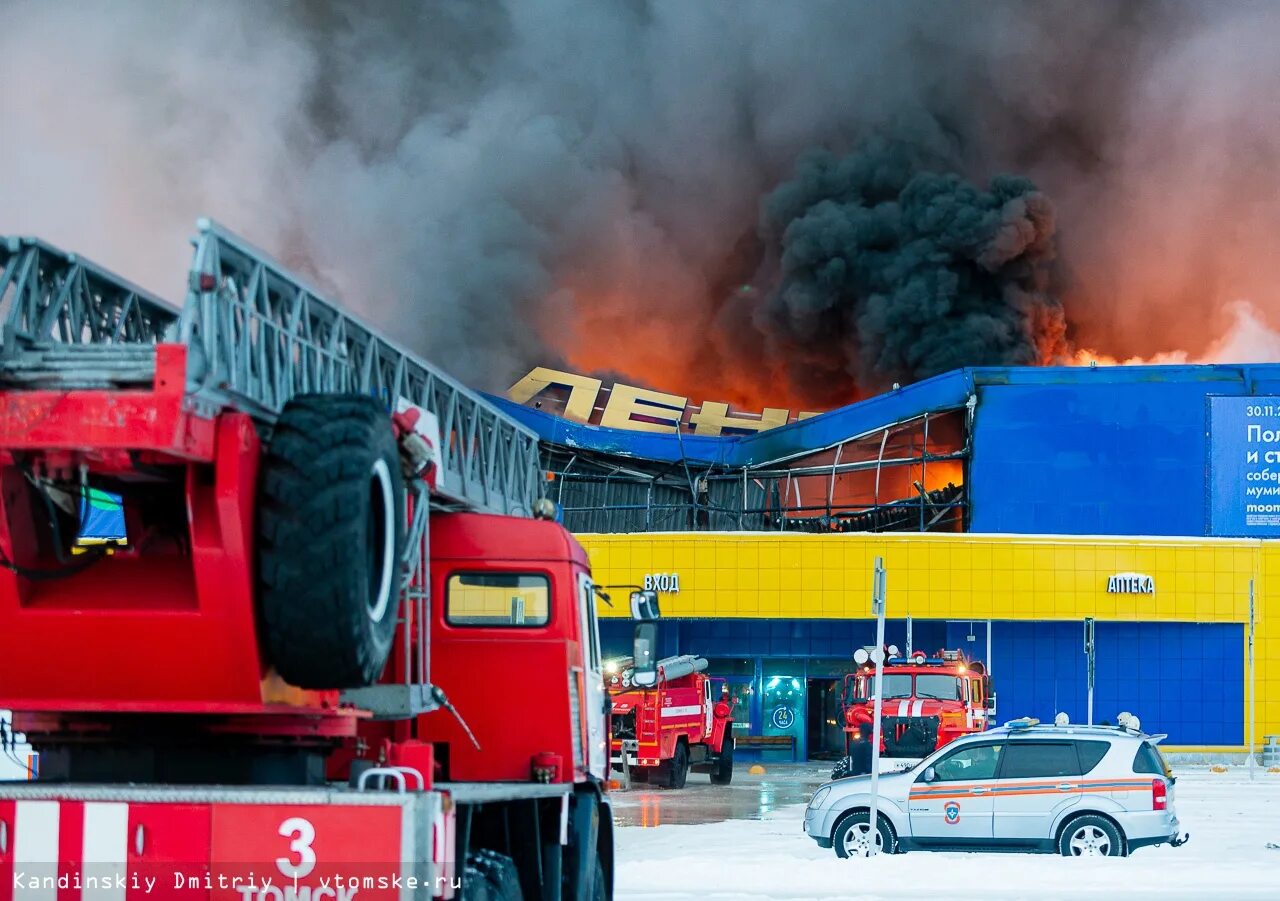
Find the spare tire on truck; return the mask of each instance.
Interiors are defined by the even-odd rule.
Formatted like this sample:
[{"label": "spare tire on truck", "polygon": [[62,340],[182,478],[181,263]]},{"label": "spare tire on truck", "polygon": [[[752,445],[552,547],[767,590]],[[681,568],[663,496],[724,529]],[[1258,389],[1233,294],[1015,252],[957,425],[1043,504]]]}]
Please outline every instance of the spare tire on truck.
[{"label": "spare tire on truck", "polygon": [[399,604],[400,561],[405,539],[404,488],[398,449],[388,411],[380,400],[365,395],[307,394],[289,400],[276,423],[261,462],[258,498],[257,548],[259,603],[267,660],[287,683],[309,689],[359,688],[374,683],[384,668],[395,631]]}]

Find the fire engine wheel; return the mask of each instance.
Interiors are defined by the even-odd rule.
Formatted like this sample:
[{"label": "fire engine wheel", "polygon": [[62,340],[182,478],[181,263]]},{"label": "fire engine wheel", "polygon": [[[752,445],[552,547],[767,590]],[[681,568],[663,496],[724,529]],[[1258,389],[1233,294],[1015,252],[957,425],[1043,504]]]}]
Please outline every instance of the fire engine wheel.
[{"label": "fire engine wheel", "polygon": [[713,784],[724,785],[730,784],[733,773],[734,741],[732,735],[725,735],[720,756],[710,775],[710,780]]},{"label": "fire engine wheel", "polygon": [[386,409],[379,400],[368,396],[311,394],[291,399],[276,423],[261,466],[258,532],[258,573],[262,622],[268,660],[286,682],[311,690],[361,687],[375,682],[384,667],[396,627],[400,560],[405,537],[404,491],[398,449]]},{"label": "fire engine wheel", "polygon": [[1063,829],[1059,837],[1059,851],[1064,856],[1126,856],[1125,840],[1119,829],[1110,821],[1103,817],[1094,815],[1081,815],[1070,821]]},{"label": "fire engine wheel", "polygon": [[512,858],[490,850],[482,850],[468,856],[463,876],[461,890],[461,901],[524,901],[517,870]]},{"label": "fire engine wheel", "polygon": [[687,744],[682,740],[677,742],[673,756],[666,764],[665,777],[665,784],[667,788],[676,789],[681,789],[685,787],[690,767],[688,748]]},{"label": "fire engine wheel", "polygon": [[[864,809],[846,815],[837,825],[833,833],[833,844],[835,852],[839,858],[866,857],[870,847],[869,811]],[[878,821],[875,840],[878,852],[896,853],[897,847],[896,836],[892,826],[884,815],[877,816]]]},{"label": "fire engine wheel", "polygon": [[593,881],[592,901],[608,901],[604,870],[600,859],[597,855],[595,862]]}]

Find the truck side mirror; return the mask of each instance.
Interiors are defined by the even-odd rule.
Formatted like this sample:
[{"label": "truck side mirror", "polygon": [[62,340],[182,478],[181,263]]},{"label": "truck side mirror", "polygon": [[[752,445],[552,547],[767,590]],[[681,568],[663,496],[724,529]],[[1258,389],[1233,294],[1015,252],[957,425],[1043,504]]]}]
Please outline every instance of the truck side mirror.
[{"label": "truck side mirror", "polygon": [[649,686],[655,683],[657,670],[656,651],[658,626],[655,622],[643,622],[636,625],[633,648],[633,664],[632,681],[638,686]]},{"label": "truck side mirror", "polygon": [[996,710],[996,699],[994,695],[990,695],[986,700],[986,709],[990,712],[994,713]]},{"label": "truck side mirror", "polygon": [[631,616],[633,620],[646,622],[658,620],[660,616],[657,592],[652,590],[637,590],[630,593]]}]

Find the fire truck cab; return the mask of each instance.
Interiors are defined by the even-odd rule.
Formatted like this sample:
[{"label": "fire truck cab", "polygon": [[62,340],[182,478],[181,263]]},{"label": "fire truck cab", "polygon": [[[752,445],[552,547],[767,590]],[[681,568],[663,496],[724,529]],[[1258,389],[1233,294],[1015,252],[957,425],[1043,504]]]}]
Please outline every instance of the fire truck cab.
[{"label": "fire truck cab", "polygon": [[[896,647],[887,649],[882,679],[881,753],[887,757],[915,758],[925,756],[962,735],[984,731],[995,714],[995,701],[989,676],[983,662],[968,660],[960,650],[940,650],[931,656],[919,651],[905,657],[895,655]],[[859,649],[854,656],[857,669],[845,677],[842,701],[842,725],[846,740],[846,753],[859,734],[862,724],[873,724],[875,666],[869,649]]]},{"label": "fire truck cab", "polygon": [[[599,781],[607,776],[605,701],[594,593],[585,551],[565,529],[553,522],[467,513],[444,513],[433,518],[431,545],[432,608],[429,646],[433,678],[458,715],[440,707],[410,720],[382,720],[363,726],[367,756],[377,759],[380,745],[403,746],[405,742],[430,743],[437,778],[450,782]],[[508,673],[507,685],[522,685],[537,714],[514,724],[511,707],[494,696],[493,682],[473,678],[476,671]],[[393,657],[389,679],[395,681],[400,660]]]}]

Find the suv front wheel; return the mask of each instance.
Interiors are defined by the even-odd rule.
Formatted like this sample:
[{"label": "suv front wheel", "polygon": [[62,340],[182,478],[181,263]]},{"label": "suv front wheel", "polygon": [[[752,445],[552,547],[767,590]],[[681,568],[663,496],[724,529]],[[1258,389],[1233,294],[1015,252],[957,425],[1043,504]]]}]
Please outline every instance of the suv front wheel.
[{"label": "suv front wheel", "polygon": [[1068,822],[1060,834],[1058,845],[1061,854],[1068,857],[1081,856],[1126,856],[1124,838],[1119,829],[1108,819],[1094,815],[1082,815]]},{"label": "suv front wheel", "polygon": [[[837,825],[833,834],[833,843],[836,854],[842,858],[867,856],[870,842],[869,811],[864,809],[847,815]],[[897,853],[897,842],[893,828],[885,816],[879,814],[876,840],[877,850],[882,853]]]}]

